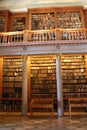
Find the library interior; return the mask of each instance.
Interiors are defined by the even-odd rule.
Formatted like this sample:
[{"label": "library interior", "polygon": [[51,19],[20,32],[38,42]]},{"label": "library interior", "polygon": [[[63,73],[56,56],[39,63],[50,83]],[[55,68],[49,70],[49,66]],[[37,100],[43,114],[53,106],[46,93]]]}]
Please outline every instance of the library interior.
[{"label": "library interior", "polygon": [[[16,0],[15,3],[10,0],[4,0],[0,2],[0,47],[0,129],[3,130],[47,130],[51,129],[60,130],[58,129],[67,130],[75,130],[73,129],[82,130],[87,130],[87,67],[87,14],[86,1],[84,2],[80,1],[80,5],[74,1],[67,5],[67,0],[64,2],[60,1],[56,3],[50,0],[47,0],[48,5],[42,0],[38,0],[38,2],[32,1],[32,4],[28,1],[20,3],[19,0]],[[23,7],[26,7],[26,10],[22,10]],[[12,5],[14,4],[18,5],[15,7]]]}]

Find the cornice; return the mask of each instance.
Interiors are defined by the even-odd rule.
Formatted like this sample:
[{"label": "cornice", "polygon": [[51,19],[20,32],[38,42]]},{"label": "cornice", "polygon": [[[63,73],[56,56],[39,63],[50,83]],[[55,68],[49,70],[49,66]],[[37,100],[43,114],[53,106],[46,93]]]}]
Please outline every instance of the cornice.
[{"label": "cornice", "polygon": [[82,43],[87,44],[87,40],[59,40],[57,41],[41,41],[37,42],[39,41],[31,42],[24,42],[18,43],[20,42],[16,43],[6,43],[0,44],[0,47],[15,47],[20,46],[18,47],[25,46],[42,46],[51,45],[49,46],[54,45],[59,45],[57,44],[65,45],[69,45],[73,44],[71,45],[75,46],[79,44],[84,44]]},{"label": "cornice", "polygon": [[87,53],[87,40],[69,40],[71,41],[67,40],[63,41],[62,40],[60,41],[52,41],[48,42],[50,41],[42,42],[26,42],[22,43],[18,44],[20,43],[10,44],[11,43],[7,44],[0,44],[0,56],[13,55],[35,55],[39,54],[37,55],[46,54],[70,54]]}]

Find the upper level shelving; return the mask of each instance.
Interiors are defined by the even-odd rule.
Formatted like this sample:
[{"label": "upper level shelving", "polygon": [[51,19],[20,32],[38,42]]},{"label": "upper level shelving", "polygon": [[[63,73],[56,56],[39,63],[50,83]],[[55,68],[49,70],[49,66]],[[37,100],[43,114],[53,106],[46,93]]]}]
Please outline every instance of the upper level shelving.
[{"label": "upper level shelving", "polygon": [[[44,8],[40,8],[28,9],[28,11],[26,12],[17,12],[15,13],[7,11],[7,15],[5,11],[0,11],[0,25],[1,29],[0,38],[0,43],[2,44],[6,43],[13,44],[18,43],[35,42],[33,43],[37,42],[39,43],[49,41],[55,41],[59,42],[64,40],[68,41],[69,40],[73,41],[78,40],[85,40],[87,39],[86,18],[87,14],[87,10],[86,9],[84,10],[82,6],[74,6],[70,7],[58,7]],[[10,29],[10,33],[9,31]]]},{"label": "upper level shelving", "polygon": [[1,32],[17,31],[28,30],[45,30],[59,28],[68,29],[85,28],[86,26],[86,16],[87,12],[86,9],[83,8],[83,6],[69,6],[65,7],[56,7],[34,8],[28,9],[28,11],[26,12],[10,12],[9,10],[3,11],[5,10],[0,11],[0,16],[1,20],[0,20],[1,22],[3,17],[3,22],[0,23],[2,23],[1,26],[2,27],[0,31]]}]

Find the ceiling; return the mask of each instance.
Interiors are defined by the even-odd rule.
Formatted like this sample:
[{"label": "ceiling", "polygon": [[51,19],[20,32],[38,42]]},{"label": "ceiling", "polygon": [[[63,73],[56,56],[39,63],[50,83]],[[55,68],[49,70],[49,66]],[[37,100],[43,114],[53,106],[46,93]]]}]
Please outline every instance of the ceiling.
[{"label": "ceiling", "polygon": [[27,11],[27,9],[31,8],[46,7],[53,7],[68,6],[73,6],[78,5],[79,6],[80,5],[84,7],[85,8],[87,8],[87,0],[0,0],[0,10],[4,10],[8,9],[8,10],[16,12],[17,11],[18,12],[22,11],[20,12],[25,11]]}]

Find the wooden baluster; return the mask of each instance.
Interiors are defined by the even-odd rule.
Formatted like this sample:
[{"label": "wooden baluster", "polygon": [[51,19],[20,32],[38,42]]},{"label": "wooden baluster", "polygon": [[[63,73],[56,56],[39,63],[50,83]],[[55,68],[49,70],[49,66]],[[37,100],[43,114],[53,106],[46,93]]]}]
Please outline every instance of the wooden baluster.
[{"label": "wooden baluster", "polygon": [[36,41],[36,33],[34,33],[34,41]]},{"label": "wooden baluster", "polygon": [[6,35],[4,35],[4,43],[6,43]]},{"label": "wooden baluster", "polygon": [[19,34],[17,34],[17,42],[19,42]]},{"label": "wooden baluster", "polygon": [[40,34],[40,41],[42,41],[42,32],[38,33]]},{"label": "wooden baluster", "polygon": [[78,31],[75,32],[76,40],[78,40]]},{"label": "wooden baluster", "polygon": [[47,32],[47,41],[49,41],[49,32]]},{"label": "wooden baluster", "polygon": [[31,34],[31,41],[35,40],[34,39],[34,34],[33,33],[29,33]]},{"label": "wooden baluster", "polygon": [[13,35],[10,35],[10,39],[11,41],[9,42],[13,43],[12,42]]},{"label": "wooden baluster", "polygon": [[70,36],[70,40],[72,40],[72,32],[70,30],[69,34]]},{"label": "wooden baluster", "polygon": [[74,40],[74,32],[72,32],[72,40]]},{"label": "wooden baluster", "polygon": [[81,30],[80,32],[80,40],[84,39],[83,38],[83,35]]},{"label": "wooden baluster", "polygon": [[42,34],[42,41],[44,41],[44,31]]},{"label": "wooden baluster", "polygon": [[21,34],[19,34],[18,42],[21,42]]},{"label": "wooden baluster", "polygon": [[19,42],[19,34],[16,34],[16,40],[17,38],[16,42]]},{"label": "wooden baluster", "polygon": [[10,35],[8,35],[7,38],[7,43],[11,42],[10,41]]},{"label": "wooden baluster", "polygon": [[77,38],[77,34],[75,30],[74,31],[74,40],[78,39]]},{"label": "wooden baluster", "polygon": [[16,42],[16,35],[14,35],[14,42]]},{"label": "wooden baluster", "polygon": [[39,41],[39,33],[37,33],[37,41]]},{"label": "wooden baluster", "polygon": [[35,35],[32,31],[31,35],[32,37],[32,41],[34,41],[35,37]]},{"label": "wooden baluster", "polygon": [[67,38],[67,32],[63,32],[63,40],[67,40],[68,36]]},{"label": "wooden baluster", "polygon": [[45,41],[47,41],[47,32],[45,32]]},{"label": "wooden baluster", "polygon": [[72,40],[72,32],[70,32],[70,40]]},{"label": "wooden baluster", "polygon": [[4,43],[4,36],[3,34],[2,43]]},{"label": "wooden baluster", "polygon": [[34,34],[34,41],[36,41],[36,38],[37,34],[35,32]]},{"label": "wooden baluster", "polygon": [[63,37],[63,31],[61,31],[60,35],[61,39],[59,40],[64,40]]},{"label": "wooden baluster", "polygon": [[5,35],[3,35],[3,43],[5,43]]}]

